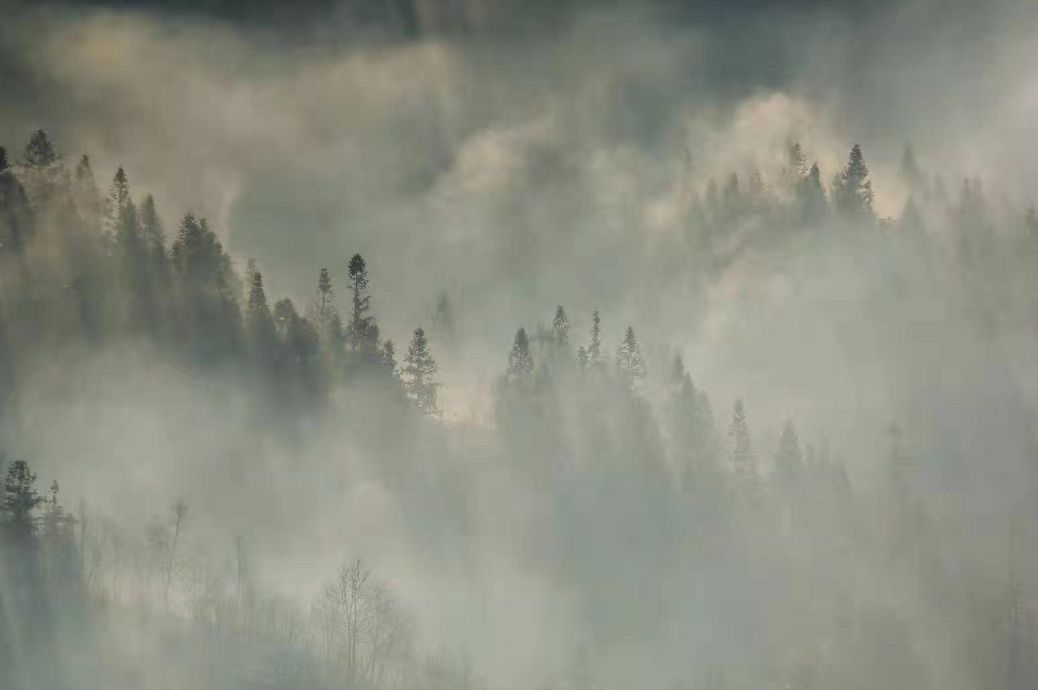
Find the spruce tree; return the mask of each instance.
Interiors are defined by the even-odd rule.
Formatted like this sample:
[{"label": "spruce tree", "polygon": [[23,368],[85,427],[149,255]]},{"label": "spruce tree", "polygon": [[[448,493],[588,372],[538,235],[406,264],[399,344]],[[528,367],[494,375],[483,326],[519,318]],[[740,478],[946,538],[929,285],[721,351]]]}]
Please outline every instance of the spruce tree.
[{"label": "spruce tree", "polygon": [[751,438],[743,404],[741,400],[737,400],[734,405],[732,418],[728,430],[729,453],[732,466],[738,481],[744,488],[751,489],[755,488],[757,484],[757,474],[756,461],[752,449]]},{"label": "spruce tree", "polygon": [[645,377],[646,372],[639,345],[632,327],[628,326],[626,330],[624,339],[617,349],[616,359],[618,368],[630,383]]},{"label": "spruce tree", "polygon": [[318,284],[317,288],[318,292],[318,320],[322,327],[326,324],[329,317],[329,313],[332,306],[333,294],[333,290],[328,268],[321,268],[319,272]]},{"label": "spruce tree", "polygon": [[41,129],[34,132],[25,148],[22,159],[22,164],[29,168],[42,169],[47,168],[58,163],[59,158],[46,132]]},{"label": "spruce tree", "polygon": [[594,366],[600,366],[605,360],[605,356],[603,350],[601,336],[601,319],[599,311],[595,309],[592,315],[592,324],[590,330],[590,341],[586,349],[587,364]]},{"label": "spruce tree", "polygon": [[162,224],[157,212],[153,196],[149,194],[145,196],[140,212],[140,224],[141,234],[146,250],[153,259],[164,259],[166,238]]},{"label": "spruce tree", "polygon": [[437,391],[438,385],[434,379],[438,367],[429,350],[428,343],[424,330],[420,327],[414,331],[404,360],[403,379],[406,392],[420,410],[427,414],[433,414],[437,412]]},{"label": "spruce tree", "polygon": [[365,357],[376,355],[378,347],[378,328],[374,318],[370,313],[370,296],[366,293],[369,280],[365,259],[359,254],[355,254],[348,263],[347,273],[352,291],[352,310],[351,319],[346,330],[346,339],[352,351]]},{"label": "spruce tree", "polygon": [[113,179],[108,202],[108,232],[109,238],[121,255],[128,260],[126,267],[129,272],[137,268],[135,263],[144,257],[141,227],[136,208],[131,196],[129,181],[124,169],[119,167]]},{"label": "spruce tree", "polygon": [[899,167],[899,176],[904,184],[908,187],[909,193],[916,194],[923,192],[924,183],[926,178],[917,161],[913,150],[910,145],[905,145]]},{"label": "spruce tree", "polygon": [[251,349],[255,357],[262,363],[270,363],[275,357],[277,340],[276,327],[265,294],[262,275],[259,271],[254,271],[252,278],[252,284],[248,297],[246,313],[246,323]]},{"label": "spruce tree", "polygon": [[569,339],[570,323],[567,315],[562,305],[557,306],[552,325],[552,339],[555,345],[560,346],[564,346],[568,345]]},{"label": "spruce tree", "polygon": [[802,475],[803,469],[803,458],[798,438],[792,422],[786,422],[781,435],[775,457],[775,472],[776,482],[783,488],[787,490],[794,488]]},{"label": "spruce tree", "polygon": [[873,194],[872,185],[860,146],[856,143],[850,151],[848,163],[834,182],[833,191],[834,204],[839,212],[846,217],[857,219],[869,218],[873,217]]},{"label": "spruce tree", "polygon": [[8,466],[3,486],[3,494],[0,500],[0,524],[3,528],[5,535],[15,543],[23,542],[30,539],[36,534],[37,524],[34,513],[44,500],[38,493],[35,486],[36,476],[25,461],[18,460],[13,462]]},{"label": "spruce tree", "polygon": [[822,185],[819,167],[815,162],[808,172],[800,181],[796,189],[797,201],[802,222],[809,223],[816,223],[825,216],[827,209],[827,202],[825,192]]},{"label": "spruce tree", "polygon": [[533,372],[533,361],[529,345],[529,341],[525,327],[517,330],[509,356],[508,367],[508,379],[513,382],[528,382]]},{"label": "spruce tree", "polygon": [[432,321],[433,332],[437,338],[441,339],[444,343],[449,343],[453,341],[455,336],[455,325],[453,313],[446,293],[441,293],[438,298]]}]

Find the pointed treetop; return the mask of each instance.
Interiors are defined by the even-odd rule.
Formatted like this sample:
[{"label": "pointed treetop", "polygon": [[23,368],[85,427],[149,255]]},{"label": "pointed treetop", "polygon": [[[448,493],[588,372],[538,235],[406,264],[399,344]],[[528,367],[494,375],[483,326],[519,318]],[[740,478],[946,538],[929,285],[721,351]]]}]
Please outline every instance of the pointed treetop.
[{"label": "pointed treetop", "polygon": [[36,131],[32,134],[23,154],[23,162],[26,166],[36,168],[43,168],[51,166],[57,162],[58,156],[48,136],[45,131],[41,129]]},{"label": "pointed treetop", "polygon": [[552,338],[555,343],[559,345],[567,345],[569,336],[570,325],[568,317],[563,306],[559,305],[556,309],[552,325]]},{"label": "pointed treetop", "polygon": [[526,379],[532,374],[533,368],[533,362],[529,347],[529,340],[525,328],[520,327],[516,333],[513,341],[513,345],[509,355],[508,375],[513,379]]},{"label": "pointed treetop", "polygon": [[617,364],[621,372],[630,380],[645,378],[645,368],[639,345],[632,327],[628,326],[626,330],[624,339],[617,350]]}]

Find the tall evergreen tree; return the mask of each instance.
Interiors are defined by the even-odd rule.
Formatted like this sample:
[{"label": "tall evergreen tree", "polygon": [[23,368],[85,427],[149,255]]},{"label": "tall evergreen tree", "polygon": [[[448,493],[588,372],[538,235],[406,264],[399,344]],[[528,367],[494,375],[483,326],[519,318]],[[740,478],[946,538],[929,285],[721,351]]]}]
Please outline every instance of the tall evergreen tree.
[{"label": "tall evergreen tree", "polygon": [[80,220],[89,234],[93,236],[101,232],[104,218],[103,208],[104,204],[97,186],[88,155],[82,155],[76,166],[72,180],[72,198]]},{"label": "tall evergreen tree", "polygon": [[508,379],[513,382],[529,382],[533,371],[533,362],[526,330],[522,327],[517,330],[509,356],[508,372]]},{"label": "tall evergreen tree", "polygon": [[50,167],[58,163],[59,159],[58,155],[46,132],[41,129],[34,132],[25,148],[22,159],[22,164],[27,167],[39,169]]},{"label": "tall evergreen tree", "polygon": [[672,365],[668,382],[665,428],[670,440],[687,488],[696,477],[703,478],[707,470],[711,469],[716,456],[716,441],[711,410],[705,394],[697,390],[684,366],[681,356],[676,356]]},{"label": "tall evergreen tree", "polygon": [[910,193],[915,194],[922,193],[926,177],[919,165],[917,161],[913,150],[910,145],[905,145],[899,167],[899,175],[903,183],[907,186]]},{"label": "tall evergreen tree", "polygon": [[796,190],[796,197],[802,222],[809,223],[816,223],[826,215],[827,203],[825,192],[822,185],[819,167],[815,162],[804,177],[800,180]]},{"label": "tall evergreen tree", "polygon": [[786,422],[781,435],[775,457],[775,474],[776,482],[783,488],[787,490],[794,488],[800,479],[803,469],[803,458],[799,441],[792,422]]},{"label": "tall evergreen tree", "polygon": [[275,357],[277,345],[276,328],[264,291],[262,274],[257,271],[253,273],[252,284],[248,298],[246,316],[246,322],[251,349],[256,357],[262,362],[267,363],[271,362]]},{"label": "tall evergreen tree", "polygon": [[35,486],[36,476],[25,461],[18,460],[13,462],[8,466],[3,486],[3,494],[0,500],[0,522],[7,537],[16,543],[30,539],[36,534],[37,526],[35,511],[44,501],[37,491]]},{"label": "tall evergreen tree", "polygon": [[437,301],[432,320],[433,332],[437,338],[446,343],[454,342],[455,334],[455,325],[454,316],[446,293],[441,292]]},{"label": "tall evergreen tree", "polygon": [[569,342],[569,337],[570,325],[568,317],[562,305],[557,306],[552,325],[552,339],[555,344],[559,346],[566,346]]},{"label": "tall evergreen tree", "polygon": [[165,248],[166,238],[161,220],[157,212],[153,196],[148,193],[142,202],[140,213],[140,223],[141,235],[147,252],[154,259],[165,260]]},{"label": "tall evergreen tree", "polygon": [[742,486],[748,489],[754,489],[757,484],[757,473],[756,460],[752,450],[751,437],[742,400],[737,400],[734,405],[732,418],[728,430],[728,437],[730,458],[735,475]]},{"label": "tall evergreen tree", "polygon": [[369,279],[365,260],[360,254],[356,254],[349,260],[347,272],[352,291],[352,311],[351,318],[346,330],[346,341],[354,353],[367,357],[377,354],[378,344],[378,328],[374,318],[370,313],[370,296],[367,291]]},{"label": "tall evergreen tree", "polygon": [[0,252],[8,252],[19,253],[23,250],[32,226],[32,212],[27,194],[23,186],[8,165],[6,151],[0,146]]},{"label": "tall evergreen tree", "polygon": [[116,249],[126,261],[125,267],[131,278],[136,278],[135,272],[143,265],[144,249],[140,223],[136,208],[131,196],[128,178],[123,168],[119,167],[114,177],[109,196],[109,214],[108,229],[109,237]]},{"label": "tall evergreen tree", "polygon": [[405,389],[408,395],[422,412],[434,415],[437,411],[437,391],[438,385],[434,379],[438,367],[429,350],[428,343],[424,330],[420,327],[414,331],[404,360],[403,377]]},{"label": "tall evergreen tree", "polygon": [[856,143],[850,151],[848,163],[836,179],[833,186],[833,200],[837,210],[846,217],[860,219],[873,217],[873,192],[868,170],[860,146]]},{"label": "tall evergreen tree", "polygon": [[330,316],[334,295],[328,268],[320,268],[317,288],[318,292],[318,321],[321,326],[324,327]]},{"label": "tall evergreen tree", "polygon": [[632,382],[644,378],[646,372],[639,345],[632,327],[628,326],[626,330],[624,339],[617,349],[616,359],[618,368],[628,381]]},{"label": "tall evergreen tree", "polygon": [[592,324],[590,330],[590,340],[586,350],[587,364],[595,366],[600,366],[605,360],[601,337],[601,319],[599,311],[595,309],[592,315]]}]

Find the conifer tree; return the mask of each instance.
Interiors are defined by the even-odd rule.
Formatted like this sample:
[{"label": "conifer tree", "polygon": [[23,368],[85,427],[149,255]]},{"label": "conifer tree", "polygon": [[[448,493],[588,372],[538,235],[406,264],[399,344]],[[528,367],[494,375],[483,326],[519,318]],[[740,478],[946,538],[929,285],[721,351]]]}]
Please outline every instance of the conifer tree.
[{"label": "conifer tree", "polygon": [[696,389],[689,374],[686,370],[680,356],[676,356],[672,365],[668,382],[665,428],[670,438],[686,483],[696,475],[702,477],[703,473],[715,459],[716,443],[710,406],[705,394]]},{"label": "conifer tree", "polygon": [[252,278],[252,284],[247,301],[246,322],[251,348],[254,354],[261,362],[268,363],[273,360],[276,352],[276,327],[265,294],[262,275],[259,271],[254,271]]},{"label": "conifer tree", "polygon": [[32,212],[27,194],[25,189],[9,167],[5,150],[0,146],[0,252],[20,253],[23,249],[32,228]]},{"label": "conifer tree", "polygon": [[144,256],[140,224],[136,208],[131,196],[128,178],[123,168],[119,167],[114,177],[109,195],[108,220],[108,232],[109,238],[121,255],[127,260],[126,269],[131,272],[138,268],[137,264]]},{"label": "conifer tree", "polygon": [[165,260],[165,246],[166,240],[162,223],[157,212],[153,196],[149,194],[145,196],[141,206],[140,217],[140,225],[142,240],[147,251],[153,259]]},{"label": "conifer tree", "polygon": [[365,357],[375,355],[378,348],[378,328],[374,318],[370,313],[370,296],[366,293],[369,280],[365,259],[359,254],[355,254],[349,261],[347,270],[348,278],[352,288],[352,310],[351,319],[346,330],[346,340],[352,351]]},{"label": "conifer tree", "polygon": [[626,330],[624,339],[617,349],[616,359],[618,368],[628,381],[632,382],[644,378],[646,372],[639,345],[632,327],[628,326]]},{"label": "conifer tree", "polygon": [[525,382],[529,381],[533,371],[533,361],[529,345],[529,341],[525,327],[517,330],[509,356],[508,372],[508,379],[513,382]]},{"label": "conifer tree", "polygon": [[35,486],[36,476],[25,461],[18,460],[13,462],[8,466],[3,486],[3,493],[0,499],[0,524],[3,528],[5,535],[15,543],[23,542],[32,538],[36,533],[37,525],[34,513],[44,500],[38,493]]},{"label": "conifer tree", "polygon": [[80,219],[91,233],[100,233],[102,229],[103,213],[103,202],[98,189],[88,155],[82,155],[76,166],[73,177],[72,192],[73,201]]},{"label": "conifer tree", "polygon": [[794,428],[792,422],[786,422],[781,435],[775,457],[775,475],[777,483],[784,489],[793,489],[800,478],[803,470],[803,458],[798,438]]},{"label": "conifer tree", "polygon": [[901,179],[907,186],[910,193],[915,194],[923,192],[925,177],[917,161],[913,150],[910,145],[905,145],[899,167],[899,175]]},{"label": "conifer tree", "polygon": [[398,377],[398,364],[396,360],[396,350],[395,345],[391,339],[387,339],[383,342],[380,354],[380,362],[392,379]]},{"label": "conifer tree", "polygon": [[552,340],[558,346],[564,346],[568,345],[569,339],[570,323],[567,315],[562,305],[557,306],[552,325]]},{"label": "conifer tree", "polygon": [[433,331],[436,337],[447,343],[453,342],[455,335],[455,326],[453,313],[446,293],[441,292],[438,298],[432,321]]},{"label": "conifer tree", "polygon": [[824,217],[827,209],[827,202],[825,192],[822,186],[820,172],[818,165],[814,163],[804,177],[800,180],[796,190],[796,196],[802,221],[806,223],[816,223]]},{"label": "conifer tree", "polygon": [[873,194],[872,185],[860,146],[856,143],[851,149],[847,165],[836,179],[833,186],[833,200],[837,210],[846,217],[860,219],[873,217]]},{"label": "conifer tree", "polygon": [[438,385],[434,379],[438,367],[429,350],[428,343],[424,330],[420,327],[414,331],[404,360],[403,377],[405,389],[408,395],[415,403],[420,410],[427,414],[433,414],[437,412],[437,391]]},{"label": "conifer tree", "polygon": [[737,400],[734,405],[732,418],[728,430],[729,453],[733,469],[738,480],[743,487],[749,489],[755,488],[757,484],[757,474],[756,461],[752,449],[751,438],[743,404],[741,400]]},{"label": "conifer tree", "polygon": [[599,311],[595,309],[592,315],[592,324],[590,330],[590,341],[586,349],[587,364],[595,366],[600,366],[605,360],[605,356],[603,350],[601,336],[601,319]]},{"label": "conifer tree", "polygon": [[48,136],[43,130],[38,130],[32,134],[24,150],[21,160],[21,168],[19,175],[34,206],[41,207],[55,196],[64,172],[61,165],[61,161]]},{"label": "conifer tree", "polygon": [[793,142],[788,151],[788,162],[790,174],[793,178],[797,182],[807,174],[806,160],[800,142]]},{"label": "conifer tree", "polygon": [[319,272],[318,284],[317,288],[318,292],[318,321],[322,327],[326,324],[329,317],[333,299],[333,290],[328,268],[321,268]]},{"label": "conifer tree", "polygon": [[22,164],[29,168],[42,169],[55,165],[60,160],[46,132],[41,129],[34,132],[25,148],[22,159]]}]

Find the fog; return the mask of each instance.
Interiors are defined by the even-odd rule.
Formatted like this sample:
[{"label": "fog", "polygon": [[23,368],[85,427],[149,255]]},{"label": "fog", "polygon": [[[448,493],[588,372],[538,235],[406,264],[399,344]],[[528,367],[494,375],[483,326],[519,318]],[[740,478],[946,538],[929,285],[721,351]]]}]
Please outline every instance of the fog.
[{"label": "fog", "polygon": [[99,688],[618,689],[1030,688],[1038,682],[1035,440],[1038,234],[1035,42],[1038,12],[1026,1],[970,2],[541,2],[344,0],[339,2],[0,3],[0,466],[0,687],[18,690]]}]

